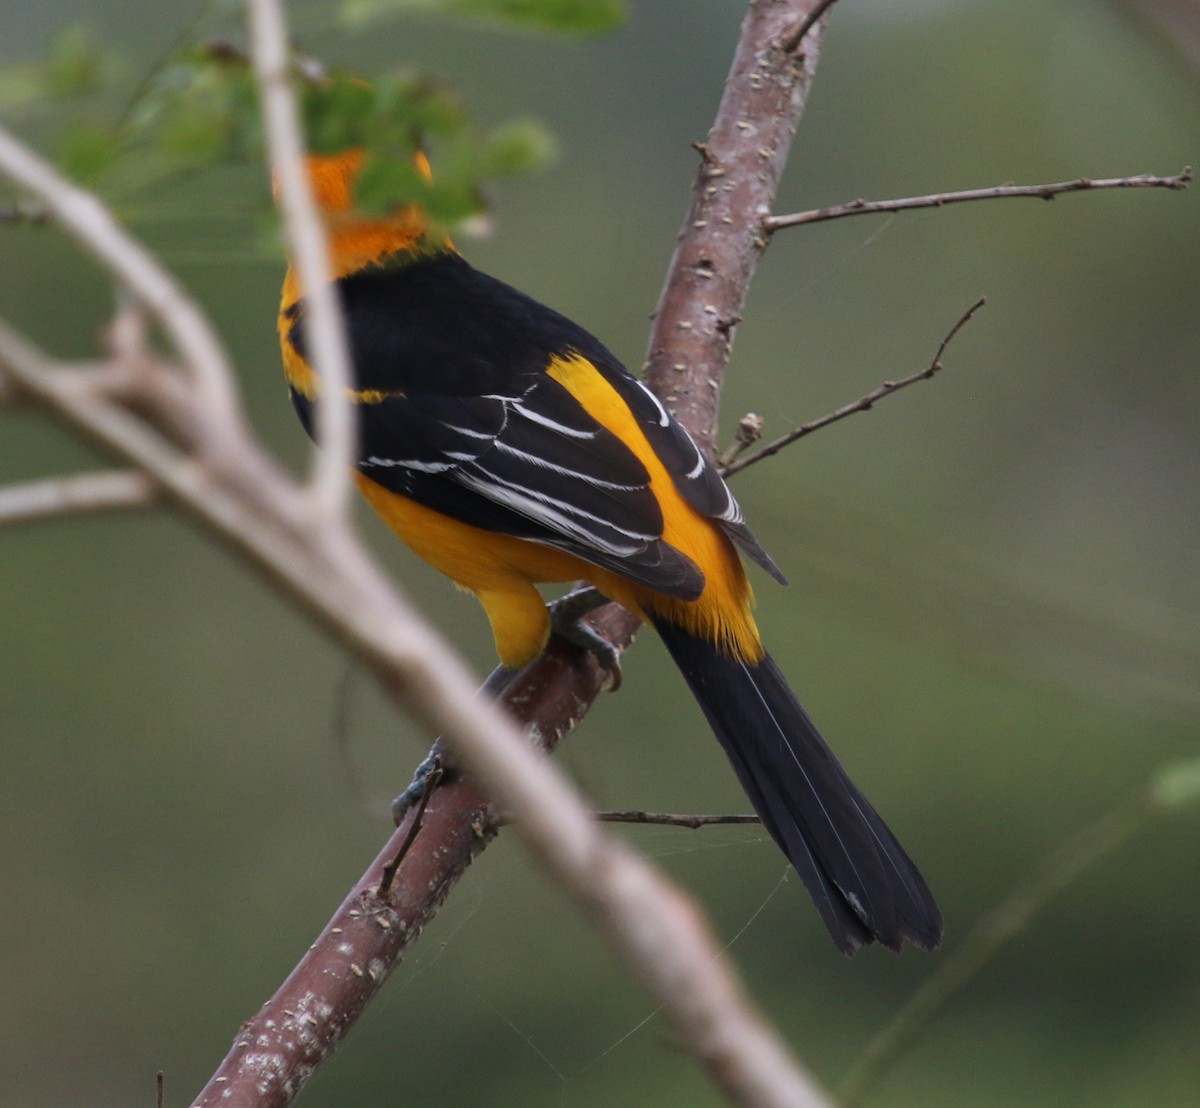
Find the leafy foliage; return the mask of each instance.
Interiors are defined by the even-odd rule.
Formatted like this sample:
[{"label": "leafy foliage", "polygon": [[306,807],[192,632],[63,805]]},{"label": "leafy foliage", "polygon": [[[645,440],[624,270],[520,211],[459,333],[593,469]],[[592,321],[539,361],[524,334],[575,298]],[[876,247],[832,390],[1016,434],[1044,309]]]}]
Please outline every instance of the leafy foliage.
[{"label": "leafy foliage", "polygon": [[517,28],[568,34],[595,33],[613,29],[624,18],[624,3],[620,0],[345,0],[342,13],[349,22],[360,22],[395,13],[417,13],[476,19]]},{"label": "leafy foliage", "polygon": [[[59,164],[73,178],[123,206],[166,181],[220,166],[262,164],[263,141],[254,76],[245,52],[226,40],[194,41],[167,53],[131,90],[122,78],[129,67],[77,25],[56,34],[41,62],[0,68],[0,108],[27,112],[60,106],[55,152]],[[555,158],[554,139],[536,119],[511,120],[484,134],[473,127],[462,104],[448,89],[423,74],[407,71],[361,76],[327,70],[319,60],[298,57],[295,72],[310,150],[326,153],[357,147],[366,153],[356,200],[365,212],[380,212],[407,203],[419,203],[434,221],[450,227],[482,212],[488,182],[534,172]],[[388,11],[418,11],[559,32],[608,30],[622,16],[621,0],[361,0],[360,17]],[[417,170],[418,152],[430,160],[432,177]],[[60,111],[68,99],[72,110]]]},{"label": "leafy foliage", "polygon": [[[381,213],[407,203],[418,203],[436,223],[452,225],[478,213],[483,207],[482,188],[488,180],[526,173],[542,167],[554,154],[553,140],[538,122],[526,120],[511,122],[482,137],[473,130],[460,103],[443,88],[412,73],[382,76],[370,84],[349,75],[334,75],[305,84],[302,101],[311,150],[329,154],[350,148],[362,149],[366,155],[363,169],[357,181],[357,203],[366,213]],[[425,174],[418,164],[418,154],[428,158],[433,172]]]}]

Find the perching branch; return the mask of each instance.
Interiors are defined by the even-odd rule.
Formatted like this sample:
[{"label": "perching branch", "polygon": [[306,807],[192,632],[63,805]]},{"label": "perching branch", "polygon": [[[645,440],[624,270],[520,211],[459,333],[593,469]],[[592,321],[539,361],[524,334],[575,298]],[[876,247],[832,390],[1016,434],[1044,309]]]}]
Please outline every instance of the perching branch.
[{"label": "perching branch", "polygon": [[[201,312],[89,195],[65,183],[28,151],[0,131],[0,169],[34,193],[131,291],[165,329],[188,373],[165,364],[147,366],[118,389],[91,366],[64,368],[9,329],[0,327],[0,390],[40,404],[138,472],[171,501],[254,565],[318,622],[432,732],[441,732],[548,871],[558,878],[660,1004],[673,1031],[731,1101],[752,1105],[818,1105],[824,1100],[747,1001],[693,906],[625,847],[599,832],[571,788],[529,750],[512,722],[472,695],[473,683],[459,661],[417,617],[363,552],[336,508],[314,529],[308,492],[288,479],[244,432],[222,350]],[[758,255],[767,243],[762,230],[813,75],[826,1],[751,4],[716,122],[704,148],[690,213],[659,305],[647,376],[699,440],[711,446],[720,381]],[[386,897],[379,894],[378,870],[410,832],[402,826],[283,988],[246,1027],[200,1103],[287,1104],[340,1039],[494,829],[491,811],[466,782],[439,790]],[[549,744],[583,716],[601,685],[596,665],[558,643],[523,675],[506,701],[514,714]],[[294,129],[295,115],[266,102],[290,97],[277,4],[255,0],[259,59],[268,131]],[[321,238],[314,214],[283,178],[299,161],[294,136],[273,134],[272,144],[295,235]],[[341,465],[336,429],[324,438],[331,461],[319,463],[320,504],[341,502],[332,467]],[[629,614],[609,605],[590,619],[622,646],[637,626]],[[321,363],[327,381],[339,381],[337,368]],[[813,28],[800,44],[786,41],[806,26]],[[318,260],[309,259],[307,273],[323,273]]]},{"label": "perching branch", "polygon": [[[675,909],[666,909],[676,926],[657,933],[678,947],[659,947],[652,973],[643,964],[641,974],[660,1001],[673,995],[666,1013],[689,1048],[705,1061],[715,1081],[735,1101],[750,1104],[812,1104],[822,1100],[807,1078],[797,1071],[776,1039],[747,1007],[732,979],[723,970],[714,975],[709,955],[695,957],[711,940],[689,938],[699,917],[678,897]],[[348,928],[335,920],[269,1007],[254,1019],[201,1100],[229,1090],[230,1081],[254,1081],[262,1077],[247,1062],[262,1055],[258,1047],[264,1032],[277,1051],[295,1043],[295,1037],[277,1033],[281,1026],[275,1017],[292,1010],[290,989],[337,982],[319,966],[322,958],[333,958],[349,944],[358,966],[382,964],[385,973],[405,944],[394,944],[381,964],[347,935]],[[760,59],[754,77],[772,89],[786,87],[795,74],[788,58],[775,58],[789,77],[783,81],[762,62],[777,34],[777,26],[764,18],[756,7],[747,18],[738,57],[748,52]],[[597,895],[611,898],[591,906],[591,912],[602,921],[632,909],[648,927],[647,908],[666,902],[643,889],[625,905],[616,893],[644,883],[629,869],[614,888],[596,888],[594,868],[592,884],[582,887],[589,901]],[[522,712],[536,709],[541,699],[561,692],[563,686],[551,672],[552,656],[532,666],[521,679],[538,692],[509,697],[509,705]],[[419,875],[427,861],[452,853],[442,849],[443,838],[428,823],[397,875],[397,896],[411,865]],[[478,848],[483,841],[477,801],[438,792],[436,817],[453,805],[454,826],[476,829],[469,840]],[[746,110],[745,119],[762,119],[788,136],[803,100],[796,96],[793,113],[779,113],[775,104],[738,103],[737,111]],[[337,1040],[358,1009],[346,1010],[347,997],[328,997],[337,1022],[311,1029],[310,1042],[329,1033],[328,1046]],[[612,605],[591,617],[607,633],[616,633],[620,644],[628,641],[637,622]],[[598,675],[585,700],[577,699],[560,719],[560,730],[570,726],[587,708],[599,687]],[[803,16],[804,4],[777,5],[768,15],[793,21]],[[450,885],[425,880],[416,886],[429,906],[429,890],[437,890],[431,913]],[[737,230],[747,237],[756,237],[753,206],[745,208]],[[292,1057],[286,1072],[300,1076],[318,1059]],[[390,857],[408,834],[403,827],[381,857]],[[767,178],[772,190],[782,163],[781,157]],[[358,888],[375,888],[376,875],[370,874]],[[341,979],[359,996],[361,989],[343,975]],[[644,936],[656,947],[660,941],[652,934]],[[375,937],[368,927],[359,937]],[[502,796],[504,811],[514,811]],[[713,370],[723,369],[723,357]],[[589,661],[589,676],[596,670]]]},{"label": "perching branch", "polygon": [[[417,812],[398,827],[284,983],[240,1031],[228,1055],[194,1103],[219,1106],[246,1095],[254,1105],[286,1105],[310,1074],[345,1036],[411,943],[416,941],[474,857],[489,844],[500,824],[488,802],[469,780],[459,777],[441,785],[431,798],[418,832],[383,896],[380,889],[385,869],[409,840]],[[526,670],[506,692],[501,702],[544,750],[551,750],[596,696],[604,678],[598,666],[582,658],[579,649],[556,638],[537,666]],[[262,1080],[269,1091],[259,1100],[254,1090]],[[606,626],[605,634],[616,635],[616,627]]]},{"label": "perching branch", "polygon": [[768,245],[761,226],[762,213],[770,211],[815,71],[822,25],[819,18],[801,44],[789,52],[781,45],[809,16],[828,7],[827,3],[751,4],[715,120],[705,143],[697,146],[700,157],[690,205],[655,313],[644,378],[701,445],[711,453],[716,436],[720,391],[737,326],[761,252]]},{"label": "perching branch", "polygon": [[1008,184],[984,188],[878,201],[855,200],[844,204],[779,216],[768,216],[763,221],[763,228],[769,234],[790,227],[858,215],[911,210],[970,201],[1007,198],[1035,198],[1050,200],[1063,193],[1107,189],[1146,188],[1185,189],[1193,178],[1192,167],[1185,167],[1179,174],[1164,177],[1146,174],[1116,178],[1098,179],[1081,178],[1063,182],[1023,186]]},{"label": "perching branch", "polygon": [[926,368],[902,379],[887,382],[856,400],[794,429],[751,454],[735,461],[738,452],[733,451],[730,462],[723,466],[723,473],[727,478],[760,461],[777,453],[787,446],[815,431],[856,413],[868,411],[877,402],[917,382],[930,379],[942,368],[941,359],[949,344],[961,329],[987,301],[981,297],[959,319],[940,343],[932,361]]},{"label": "perching branch", "polygon": [[[758,1105],[823,1103],[750,1007],[697,911],[627,848],[602,834],[575,793],[490,702],[474,697],[474,684],[460,662],[385,583],[346,532],[293,527],[273,499],[282,492],[300,495],[244,440],[220,470],[201,467],[153,428],[58,366],[20,336],[0,326],[0,371],[16,379],[23,392],[85,433],[101,447],[138,465],[190,514],[269,574],[380,677],[386,690],[431,730],[441,730],[507,813],[517,816],[517,830],[549,871],[564,881],[598,929],[632,964],[680,1036],[735,1100]],[[395,932],[404,942],[388,947],[389,958],[363,961],[344,935],[330,930],[288,980],[313,1002],[304,1036],[295,1034],[295,1024],[259,1015],[251,1024],[253,1050],[243,1039],[199,1103],[287,1104],[353,1023],[357,1010],[336,1005],[372,995],[419,927]],[[408,884],[405,865],[381,912],[433,914],[452,882]],[[458,805],[444,808],[469,847],[455,856],[459,873],[489,834],[473,801],[474,818],[463,821]],[[580,703],[554,705],[567,727],[579,715]],[[445,870],[442,839],[427,856]],[[571,667],[600,686],[595,667]],[[252,1099],[227,1099],[238,1088],[255,1091]],[[537,682],[552,658],[522,679]],[[384,929],[371,917],[369,934]],[[538,703],[537,695],[526,693],[526,706]],[[287,990],[272,1001],[288,1005]]]}]

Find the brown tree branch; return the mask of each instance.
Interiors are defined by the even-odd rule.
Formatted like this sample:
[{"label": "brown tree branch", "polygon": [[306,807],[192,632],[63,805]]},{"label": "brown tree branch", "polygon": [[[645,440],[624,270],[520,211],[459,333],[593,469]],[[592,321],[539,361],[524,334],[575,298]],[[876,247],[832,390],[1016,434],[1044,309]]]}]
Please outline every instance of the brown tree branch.
[{"label": "brown tree branch", "polygon": [[[472,860],[495,835],[498,824],[486,799],[467,779],[459,777],[440,786],[433,794],[411,848],[395,873],[385,896],[379,894],[385,868],[408,839],[418,814],[414,811],[395,831],[277,993],[243,1027],[225,1060],[193,1104],[199,1106],[250,1103],[257,1105],[287,1105],[311,1073],[347,1033],[410,944],[415,942]],[[522,674],[501,700],[546,750],[552,749],[598,693],[604,674],[575,647],[556,638],[539,664]],[[620,629],[609,626],[605,632],[616,635]],[[260,1096],[253,1092],[260,1084],[266,1091]]]},{"label": "brown tree branch", "polygon": [[778,453],[787,446],[811,433],[856,413],[868,411],[879,401],[917,382],[930,379],[942,368],[941,359],[949,344],[961,329],[987,301],[981,297],[959,319],[942,340],[930,364],[924,369],[899,380],[886,382],[858,399],[800,426],[748,455],[723,466],[723,473],[727,478],[764,459]]},{"label": "brown tree branch", "polygon": [[[102,209],[78,201],[84,194],[39,171],[31,174],[28,152],[0,142],[0,167],[36,193],[138,296],[166,327],[199,387],[162,366],[119,394],[82,375],[73,378],[13,332],[0,328],[0,374],[8,372],[18,391],[56,412],[123,461],[134,464],[195,518],[266,573],[378,677],[392,696],[432,730],[443,731],[503,811],[512,813],[531,850],[563,883],[662,1005],[673,1029],[729,1098],[743,1104],[816,1104],[822,1098],[747,1003],[693,907],[620,844],[598,834],[574,795],[543,763],[529,757],[515,727],[471,694],[472,683],[460,664],[398,598],[338,518],[314,535],[305,495],[242,433],[235,406],[222,402],[222,353],[206,341],[204,316],[155,268],[148,268]],[[819,23],[794,53],[777,45],[829,7],[829,3],[759,3],[751,5],[718,117],[703,155],[692,207],[664,292],[651,344],[648,376],[700,440],[711,444],[720,381],[751,276],[765,242],[762,229],[815,66]],[[222,1104],[287,1104],[338,1040],[494,829],[478,794],[462,781],[438,791],[391,889],[379,896],[378,870],[410,832],[402,826],[276,998],[248,1026],[203,1096]],[[544,739],[565,733],[587,709],[602,683],[594,663],[559,643],[525,674],[507,699],[510,709]],[[624,645],[637,625],[629,615],[610,605],[590,618],[608,635]]]},{"label": "brown tree branch", "polygon": [[[517,831],[549,872],[561,880],[602,935],[626,958],[680,1037],[732,1099],[745,1104],[822,1104],[823,1100],[750,1006],[697,911],[626,847],[602,834],[577,796],[491,702],[474,697],[474,684],[455,655],[390,589],[346,533],[295,528],[272,501],[287,488],[273,484],[250,442],[219,471],[198,464],[130,411],[60,369],[19,335],[0,325],[0,370],[16,379],[24,392],[154,478],[195,518],[268,573],[379,676],[386,690],[432,731],[440,730],[501,806],[516,817]],[[340,1010],[337,1005],[360,994],[353,985],[366,965],[380,983],[407,942],[385,947],[390,960],[362,960],[345,937],[329,932],[288,981],[330,1001],[313,1007],[303,1036],[276,1017],[287,1012],[273,1003],[251,1021],[253,1050],[242,1039],[200,1103],[287,1104],[352,1023],[357,1009]],[[444,857],[445,840],[432,837],[429,851],[414,851],[405,866],[427,855],[449,875],[445,886],[428,881],[417,889],[417,908],[432,915],[457,873]],[[548,659],[525,674],[513,700],[518,712],[541,703]],[[474,841],[485,839],[477,815],[465,820],[462,806],[446,803],[446,815]],[[401,909],[407,884],[399,880],[386,902],[394,912]],[[582,704],[560,705],[564,728],[580,717]],[[603,620],[631,618],[611,609],[601,614],[603,631],[614,632]],[[591,659],[584,670],[600,685]]]},{"label": "brown tree branch", "polygon": [[991,187],[888,200],[868,201],[860,199],[835,206],[764,218],[763,229],[769,234],[786,228],[857,215],[904,211],[978,200],[1010,198],[1034,198],[1050,200],[1063,193],[1109,189],[1148,188],[1185,189],[1193,178],[1192,167],[1185,167],[1179,174],[1164,177],[1149,174],[1103,179],[1082,178],[1063,182],[1022,186],[1007,184]]},{"label": "brown tree branch", "polygon": [[767,244],[761,221],[769,213],[815,71],[821,27],[819,19],[797,50],[787,51],[780,44],[824,3],[756,3],[750,6],[717,113],[706,142],[697,146],[700,158],[689,208],[655,313],[644,378],[709,453],[715,443],[720,392],[736,328],[760,254]]}]

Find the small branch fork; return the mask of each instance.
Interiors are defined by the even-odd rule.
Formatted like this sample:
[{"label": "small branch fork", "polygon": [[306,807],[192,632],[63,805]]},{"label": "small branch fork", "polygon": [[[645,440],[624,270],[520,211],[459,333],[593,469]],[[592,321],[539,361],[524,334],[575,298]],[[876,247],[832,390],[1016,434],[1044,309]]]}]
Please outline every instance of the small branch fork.
[{"label": "small branch fork", "polygon": [[1193,179],[1192,167],[1186,167],[1174,176],[1159,176],[1148,174],[1103,179],[1081,178],[1057,183],[1026,185],[1005,184],[991,187],[895,199],[872,201],[860,199],[835,206],[764,218],[762,226],[768,234],[787,228],[858,215],[905,211],[971,201],[1012,198],[1033,198],[1052,200],[1063,193],[1111,189],[1158,188],[1173,190],[1185,190]]},{"label": "small branch fork", "polygon": [[739,460],[737,446],[726,455],[730,459],[721,471],[727,478],[779,452],[787,446],[812,433],[851,415],[870,410],[875,403],[917,382],[930,379],[943,368],[941,360],[949,344],[980,308],[986,304],[986,298],[981,297],[963,314],[942,340],[932,361],[926,368],[899,380],[887,382],[856,400],[825,415],[800,426]]}]

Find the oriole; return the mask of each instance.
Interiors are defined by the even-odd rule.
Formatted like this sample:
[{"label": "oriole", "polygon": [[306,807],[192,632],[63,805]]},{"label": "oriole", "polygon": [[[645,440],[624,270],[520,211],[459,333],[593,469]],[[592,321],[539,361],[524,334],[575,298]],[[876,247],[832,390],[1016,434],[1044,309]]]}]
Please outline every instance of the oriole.
[{"label": "oriole", "polygon": [[[800,875],[835,943],[846,954],[874,940],[898,950],[906,939],[929,950],[941,940],[941,914],[915,865],[839,764],[763,646],[751,613],[752,593],[737,547],[782,583],[782,574],[751,533],[723,479],[655,396],[591,335],[563,316],[475,269],[410,205],[382,219],[355,214],[352,194],[362,155],[353,152],[309,157],[310,178],[324,217],[351,348],[359,442],[355,483],[386,524],[422,558],[478,597],[487,612],[501,663],[517,669],[536,659],[548,640],[551,622],[536,583],[585,580],[654,626],[697,699],[764,825]],[[305,300],[294,268],[288,268],[278,319],[285,370],[296,409],[310,432],[320,381],[306,359]]]}]

